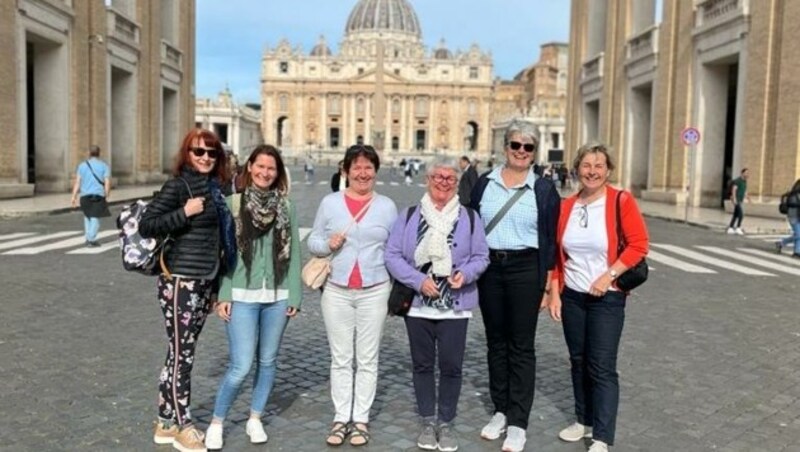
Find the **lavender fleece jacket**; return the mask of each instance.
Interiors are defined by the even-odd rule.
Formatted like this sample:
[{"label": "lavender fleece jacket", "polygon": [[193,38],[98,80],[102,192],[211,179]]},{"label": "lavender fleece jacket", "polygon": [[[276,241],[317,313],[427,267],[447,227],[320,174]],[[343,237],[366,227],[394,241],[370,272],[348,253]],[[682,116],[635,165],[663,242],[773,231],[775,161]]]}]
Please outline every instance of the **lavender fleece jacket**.
[{"label": "lavender fleece jacket", "polygon": [[[478,304],[478,294],[476,281],[489,265],[489,251],[482,222],[476,212],[474,219],[474,229],[471,235],[470,219],[465,207],[461,207],[452,245],[453,274],[458,270],[464,275],[465,281],[461,289],[451,291],[454,297],[454,311],[473,310]],[[421,305],[420,291],[426,275],[417,270],[414,261],[417,232],[420,220],[420,208],[416,210],[406,223],[408,208],[399,214],[390,233],[385,252],[386,267],[394,279],[418,291],[411,305],[417,307]]]}]

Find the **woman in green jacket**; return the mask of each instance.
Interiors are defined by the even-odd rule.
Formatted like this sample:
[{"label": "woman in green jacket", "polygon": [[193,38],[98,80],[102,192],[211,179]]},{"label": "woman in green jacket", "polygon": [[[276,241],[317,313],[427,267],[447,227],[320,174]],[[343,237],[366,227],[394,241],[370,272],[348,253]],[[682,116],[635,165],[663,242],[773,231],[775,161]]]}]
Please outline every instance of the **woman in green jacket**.
[{"label": "woman in green jacket", "polygon": [[260,145],[254,149],[246,164],[244,193],[231,195],[227,200],[235,219],[238,256],[236,268],[222,278],[216,312],[226,323],[231,362],[218,390],[212,421],[206,433],[206,448],[221,449],[223,444],[223,422],[258,351],[258,361],[251,405],[250,417],[246,425],[246,432],[252,443],[265,443],[268,438],[263,428],[261,418],[275,380],[277,354],[287,321],[299,311],[302,295],[299,233],[294,207],[288,199],[288,182],[283,162],[277,149],[270,145]]}]

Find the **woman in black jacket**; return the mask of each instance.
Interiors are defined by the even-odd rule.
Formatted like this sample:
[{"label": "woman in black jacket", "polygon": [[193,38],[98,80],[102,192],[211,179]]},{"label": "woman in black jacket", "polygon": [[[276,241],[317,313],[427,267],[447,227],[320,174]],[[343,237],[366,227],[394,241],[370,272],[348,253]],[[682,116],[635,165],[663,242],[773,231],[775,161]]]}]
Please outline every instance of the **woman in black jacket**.
[{"label": "woman in black jacket", "polygon": [[171,239],[163,255],[162,273],[157,278],[158,297],[163,313],[169,343],[166,361],[160,377],[158,404],[159,416],[154,435],[154,442],[158,444],[174,444],[184,451],[205,451],[202,432],[194,427],[189,410],[191,384],[190,379],[196,342],[218,291],[217,277],[236,259],[235,240],[232,217],[225,203],[222,187],[227,187],[229,174],[222,144],[214,133],[203,129],[193,129],[184,139],[177,156],[173,175],[151,201],[141,219],[139,229],[143,237],[167,237]]}]

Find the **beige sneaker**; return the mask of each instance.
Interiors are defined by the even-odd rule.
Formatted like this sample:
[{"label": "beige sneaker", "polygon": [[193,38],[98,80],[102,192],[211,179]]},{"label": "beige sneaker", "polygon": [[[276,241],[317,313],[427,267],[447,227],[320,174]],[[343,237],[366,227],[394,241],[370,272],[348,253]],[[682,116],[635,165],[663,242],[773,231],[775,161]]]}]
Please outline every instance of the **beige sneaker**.
[{"label": "beige sneaker", "polygon": [[175,437],[178,433],[178,427],[174,424],[167,427],[164,423],[160,421],[155,422],[154,434],[153,439],[154,443],[162,445],[173,444]]},{"label": "beige sneaker", "polygon": [[173,443],[174,448],[182,452],[207,452],[207,449],[204,443],[204,434],[194,426],[191,425],[184,428],[178,432]]}]

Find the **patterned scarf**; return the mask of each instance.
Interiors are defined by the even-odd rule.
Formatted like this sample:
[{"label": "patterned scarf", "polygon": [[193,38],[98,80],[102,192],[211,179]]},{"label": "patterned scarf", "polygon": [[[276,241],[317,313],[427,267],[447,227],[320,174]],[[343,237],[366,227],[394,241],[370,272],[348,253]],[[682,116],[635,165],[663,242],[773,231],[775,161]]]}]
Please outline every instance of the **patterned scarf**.
[{"label": "patterned scarf", "polygon": [[288,198],[277,190],[263,191],[249,185],[242,195],[240,214],[236,216],[236,235],[238,248],[247,269],[247,276],[248,282],[253,253],[253,241],[273,230],[273,248],[272,252],[275,280],[275,288],[281,282],[287,273],[290,254],[291,233],[289,217]]},{"label": "patterned scarf", "polygon": [[451,233],[460,213],[458,197],[454,196],[440,211],[435,206],[429,194],[427,193],[422,197],[420,213],[428,225],[428,229],[416,247],[414,256],[416,265],[420,266],[428,262],[432,262],[432,273],[439,276],[449,276],[452,270],[451,250],[447,242],[447,236]]},{"label": "patterned scarf", "polygon": [[208,185],[210,195],[216,210],[218,219],[221,243],[223,248],[223,263],[225,266],[225,272],[235,268],[237,257],[236,240],[234,222],[230,211],[225,202],[225,197],[219,184],[216,179],[209,179]]}]

